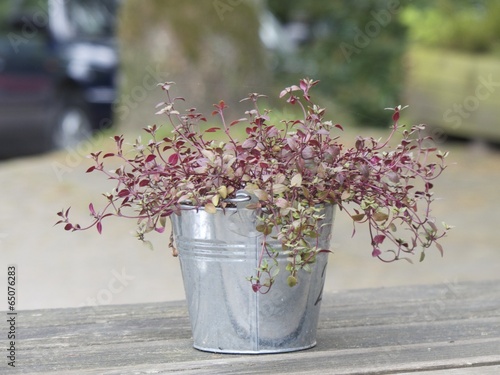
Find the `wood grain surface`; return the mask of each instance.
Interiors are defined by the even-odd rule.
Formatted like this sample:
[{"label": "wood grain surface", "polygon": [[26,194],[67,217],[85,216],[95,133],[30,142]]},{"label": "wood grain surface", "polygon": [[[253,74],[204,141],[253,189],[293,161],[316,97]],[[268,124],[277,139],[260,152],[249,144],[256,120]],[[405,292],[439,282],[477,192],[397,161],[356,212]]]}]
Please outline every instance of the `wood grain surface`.
[{"label": "wood grain surface", "polygon": [[[16,373],[31,374],[240,374],[417,374],[422,373],[435,375],[500,374],[500,281],[472,283],[354,290],[325,295],[323,300],[318,333],[318,343],[315,348],[295,353],[263,355],[228,355],[207,353],[192,349],[190,326],[184,301],[174,302],[57,309],[19,311],[17,316]],[[9,373],[4,357],[0,366],[0,374]]]}]

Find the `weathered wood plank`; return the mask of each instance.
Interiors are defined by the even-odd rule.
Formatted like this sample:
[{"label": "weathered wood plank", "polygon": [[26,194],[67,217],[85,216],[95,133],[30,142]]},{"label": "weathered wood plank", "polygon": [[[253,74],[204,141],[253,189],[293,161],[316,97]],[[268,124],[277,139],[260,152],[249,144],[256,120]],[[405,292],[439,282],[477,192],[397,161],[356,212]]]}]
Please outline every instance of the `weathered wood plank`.
[{"label": "weathered wood plank", "polygon": [[407,373],[403,373],[399,375],[496,375],[500,374],[500,366],[495,366],[491,366],[485,367],[484,366],[478,367],[474,367],[455,369],[450,369],[430,371],[420,372],[422,371]]},{"label": "weathered wood plank", "polygon": [[[18,314],[17,370],[21,373],[46,374],[168,374],[172,373],[195,374],[252,374],[265,373],[288,374],[293,373],[310,374],[384,374],[433,370],[436,375],[448,375],[446,371],[467,371],[479,368],[478,374],[484,370],[500,366],[500,282],[491,281],[481,283],[453,284],[350,291],[324,296],[316,348],[295,353],[253,356],[210,354],[192,349],[190,326],[184,302],[129,305],[24,311]],[[467,372],[451,372],[449,375],[470,374]]]}]

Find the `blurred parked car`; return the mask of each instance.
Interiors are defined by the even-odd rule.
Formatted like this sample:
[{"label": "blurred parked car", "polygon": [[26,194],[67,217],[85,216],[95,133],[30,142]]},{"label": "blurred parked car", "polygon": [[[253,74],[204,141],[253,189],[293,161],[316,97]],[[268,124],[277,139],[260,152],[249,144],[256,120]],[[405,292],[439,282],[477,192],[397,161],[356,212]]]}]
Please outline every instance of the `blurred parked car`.
[{"label": "blurred parked car", "polygon": [[112,121],[112,106],[115,99],[115,83],[118,65],[116,43],[114,38],[118,0],[3,0],[0,4],[0,157],[36,153],[58,148],[72,147],[96,130],[110,125]]}]

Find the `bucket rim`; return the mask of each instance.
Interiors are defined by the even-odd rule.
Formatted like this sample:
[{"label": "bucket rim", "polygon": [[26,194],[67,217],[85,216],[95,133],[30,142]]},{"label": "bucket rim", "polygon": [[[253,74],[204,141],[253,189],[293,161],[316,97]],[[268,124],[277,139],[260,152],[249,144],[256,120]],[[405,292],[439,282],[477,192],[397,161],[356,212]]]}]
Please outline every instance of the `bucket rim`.
[{"label": "bucket rim", "polygon": [[[197,206],[189,203],[183,203],[179,203],[182,211],[201,211],[206,212],[204,205]],[[228,211],[233,212],[237,211],[242,208],[246,209],[246,207],[231,206],[233,207],[215,207],[218,212],[223,212]],[[336,207],[336,204],[326,203],[321,203],[314,206],[320,208]],[[258,210],[264,212],[267,211],[263,208]],[[248,201],[240,201],[240,203],[244,203]],[[251,210],[258,211],[253,209],[248,209]],[[224,200],[227,201],[229,200]]]}]

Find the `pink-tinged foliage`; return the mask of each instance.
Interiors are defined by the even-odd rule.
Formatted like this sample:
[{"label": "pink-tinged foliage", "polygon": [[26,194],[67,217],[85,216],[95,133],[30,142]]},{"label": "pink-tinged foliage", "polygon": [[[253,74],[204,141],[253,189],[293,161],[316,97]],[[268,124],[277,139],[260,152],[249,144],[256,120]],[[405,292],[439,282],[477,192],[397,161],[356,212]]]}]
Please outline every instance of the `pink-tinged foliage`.
[{"label": "pink-tinged foliage", "polygon": [[156,155],[152,154],[151,154],[147,156],[145,160],[146,163],[152,162],[155,158],[156,160]]},{"label": "pink-tinged foliage", "polygon": [[210,128],[204,131],[207,133],[215,133],[221,129],[218,127],[213,127],[211,128]]},{"label": "pink-tinged foliage", "polygon": [[179,159],[179,154],[177,153],[172,153],[168,158],[168,164],[174,166],[172,165],[176,165]]},{"label": "pink-tinged foliage", "polygon": [[[234,198],[238,190],[253,192],[257,200],[249,208],[258,210],[260,218],[256,229],[262,233],[262,251],[258,271],[250,280],[254,291],[268,292],[276,274],[275,265],[264,261],[266,255],[275,259],[280,252],[286,251],[290,263],[287,267],[290,285],[296,285],[299,269],[309,269],[318,253],[329,250],[320,249],[316,239],[321,219],[316,208],[325,205],[335,205],[353,219],[353,234],[359,225],[367,226],[370,235],[371,255],[385,262],[411,258],[418,250],[422,261],[425,249],[434,245],[442,255],[443,249],[438,242],[450,228],[438,229],[431,214],[434,183],[446,167],[444,154],[437,150],[421,125],[406,128],[399,125],[401,106],[391,108],[393,124],[387,139],[383,141],[359,136],[351,148],[340,142],[339,134],[343,129],[341,125],[325,119],[326,110],[312,101],[310,91],[319,82],[303,78],[298,84],[286,88],[278,95],[301,111],[301,116],[276,123],[270,120],[268,110],[260,110],[259,101],[264,95],[253,93],[241,101],[249,101],[250,107],[244,117],[230,122],[225,119],[226,103],[222,101],[215,105],[213,114],[220,124],[203,131],[198,126],[206,117],[190,107],[183,115],[176,107],[181,98],[170,96],[172,81],[161,85],[167,99],[159,105],[161,115],[166,117],[174,129],[171,136],[158,140],[156,125],[143,129],[152,139],[145,145],[136,142],[131,150],[124,149],[124,136],[115,136],[116,150],[101,157],[101,152],[92,153],[90,157],[95,163],[86,172],[99,172],[117,184],[112,193],[103,194],[107,201],[99,212],[90,204],[91,223],[84,227],[69,221],[69,209],[58,213],[60,223],[69,231],[85,230],[95,226],[101,234],[103,219],[112,216],[138,220],[137,236],[142,240],[151,231],[164,232],[166,217],[180,213],[187,201],[194,207],[215,211],[215,207],[231,207],[226,198]],[[283,245],[282,249],[268,249],[266,238],[276,232]],[[235,126],[242,126],[246,132],[246,139],[236,140],[229,130]],[[102,159],[120,160],[122,166],[112,171],[104,167]],[[206,139],[205,133],[220,133],[217,141]],[[397,132],[401,138],[399,142],[393,142],[393,137]]]},{"label": "pink-tinged foliage", "polygon": [[373,237],[372,244],[374,245],[378,245],[382,244],[386,236],[381,234]]}]

